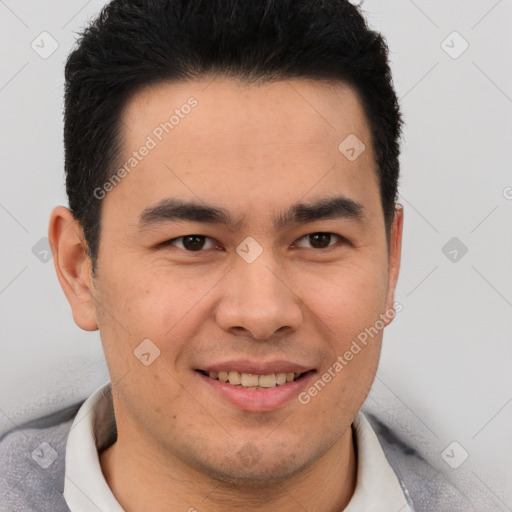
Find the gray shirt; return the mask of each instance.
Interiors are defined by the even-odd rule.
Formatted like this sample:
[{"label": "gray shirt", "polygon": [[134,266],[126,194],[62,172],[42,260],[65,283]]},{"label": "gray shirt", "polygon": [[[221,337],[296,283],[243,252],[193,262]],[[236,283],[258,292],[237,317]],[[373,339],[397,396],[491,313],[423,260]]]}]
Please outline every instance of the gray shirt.
[{"label": "gray shirt", "polygon": [[[94,456],[98,459],[96,448],[104,448],[115,440],[115,423],[108,383],[95,391],[87,400],[40,419],[28,422],[5,433],[0,439],[0,511],[5,512],[86,512],[77,508],[70,508],[63,494],[66,484],[66,496],[77,496],[76,489],[87,485],[86,474],[92,474],[97,483],[105,482]],[[389,508],[379,507],[379,501],[364,493],[363,488],[372,489],[372,480],[380,479],[381,489],[389,488],[389,493],[378,491],[391,497],[389,503],[396,498],[398,485],[404,496],[402,512],[413,509],[417,512],[466,512],[474,510],[466,498],[433,468],[412,448],[405,445],[374,416],[365,417],[360,411],[353,424],[358,454],[364,466],[358,466],[358,488],[351,502],[345,510],[357,512],[388,512]],[[107,485],[101,491],[115,507],[116,501]],[[80,452],[86,440],[95,442],[94,450]],[[107,512],[107,508],[99,508],[92,503],[87,510]],[[368,487],[361,485],[366,470]],[[73,465],[84,469],[72,474]],[[73,425],[73,436],[69,435]],[[83,503],[91,501],[85,497]],[[394,509],[389,512],[400,512]]]}]

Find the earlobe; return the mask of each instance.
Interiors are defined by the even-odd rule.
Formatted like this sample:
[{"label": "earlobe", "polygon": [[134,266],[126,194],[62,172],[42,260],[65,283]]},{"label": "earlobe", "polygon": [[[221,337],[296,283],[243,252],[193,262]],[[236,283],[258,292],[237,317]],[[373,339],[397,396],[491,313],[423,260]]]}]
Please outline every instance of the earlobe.
[{"label": "earlobe", "polygon": [[[393,221],[390,232],[388,265],[388,291],[386,307],[386,311],[392,311],[394,308],[394,295],[398,278],[401,260],[401,254],[403,227],[404,210],[402,205],[398,204],[395,207],[395,211]],[[391,319],[395,316],[393,315]]]},{"label": "earlobe", "polygon": [[98,326],[92,297],[93,285],[90,257],[85,253],[83,234],[80,224],[73,216],[70,210],[62,206],[58,206],[52,210],[49,224],[48,235],[53,255],[53,259],[58,279],[70,305],[75,323],[84,330],[89,331],[97,330]]}]

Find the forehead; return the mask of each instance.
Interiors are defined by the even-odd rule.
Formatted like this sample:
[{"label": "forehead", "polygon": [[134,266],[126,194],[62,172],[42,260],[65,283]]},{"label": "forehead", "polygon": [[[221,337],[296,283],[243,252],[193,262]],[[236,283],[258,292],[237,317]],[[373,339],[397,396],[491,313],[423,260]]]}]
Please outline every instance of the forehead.
[{"label": "forehead", "polygon": [[[193,125],[195,131],[193,140],[188,141],[196,147],[217,149],[220,142],[224,146],[257,145],[266,146],[270,143],[312,145],[332,148],[332,142],[338,141],[339,137],[351,133],[362,139],[368,139],[368,127],[357,92],[345,82],[329,82],[306,79],[293,79],[255,84],[223,77],[204,78],[195,81],[167,82],[143,88],[135,93],[126,104],[122,117],[124,135],[126,142],[153,131],[167,121],[171,120],[172,138],[177,141],[190,135],[185,125]],[[192,97],[198,105],[191,109],[187,106]]]},{"label": "forehead", "polygon": [[[312,199],[337,191],[355,199],[361,189],[370,185],[374,193],[372,198],[379,202],[377,191],[378,183],[370,140],[370,132],[357,92],[345,83],[298,79],[251,84],[220,77],[213,77],[193,81],[167,82],[143,88],[128,101],[122,114],[120,165],[125,164],[144,146],[151,147],[116,189],[115,194],[141,211],[149,203],[157,203],[167,196],[197,199],[239,210],[240,216],[250,203],[252,209],[271,207],[276,203],[294,202],[307,195]],[[347,145],[363,152],[355,159],[350,159],[343,152]]]}]

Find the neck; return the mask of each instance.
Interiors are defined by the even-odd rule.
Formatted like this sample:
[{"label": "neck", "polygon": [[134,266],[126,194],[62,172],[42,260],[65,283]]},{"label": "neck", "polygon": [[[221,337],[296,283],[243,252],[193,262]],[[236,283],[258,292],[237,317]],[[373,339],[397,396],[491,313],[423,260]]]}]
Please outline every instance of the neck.
[{"label": "neck", "polygon": [[126,512],[140,512],[147,509],[156,512],[168,512],[171,503],[174,510],[219,512],[228,509],[238,509],[249,512],[273,509],[283,512],[292,512],[298,509],[340,512],[347,506],[356,488],[357,465],[352,428],[351,428],[321,457],[302,472],[282,482],[266,483],[259,486],[242,486],[218,481],[168,455],[166,459],[158,452],[153,456],[147,446],[142,447],[139,440],[132,442],[123,442],[122,436],[111,446],[100,454],[100,464],[105,478],[115,497]]}]

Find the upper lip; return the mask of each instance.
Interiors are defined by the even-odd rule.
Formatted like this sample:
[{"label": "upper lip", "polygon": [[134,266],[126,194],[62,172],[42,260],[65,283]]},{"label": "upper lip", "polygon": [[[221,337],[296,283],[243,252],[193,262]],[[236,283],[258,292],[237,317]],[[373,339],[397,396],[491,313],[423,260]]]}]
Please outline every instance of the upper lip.
[{"label": "upper lip", "polygon": [[303,373],[314,369],[294,362],[282,360],[277,360],[262,362],[243,360],[229,360],[209,365],[197,369],[207,372],[214,371],[236,371],[240,373],[247,373],[257,375],[265,375],[275,373]]}]

